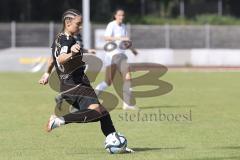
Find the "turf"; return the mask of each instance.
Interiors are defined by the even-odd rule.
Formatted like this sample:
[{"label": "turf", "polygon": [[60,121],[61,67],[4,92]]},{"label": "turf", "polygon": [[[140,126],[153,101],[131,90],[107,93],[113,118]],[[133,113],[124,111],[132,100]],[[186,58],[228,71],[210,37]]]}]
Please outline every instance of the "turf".
[{"label": "turf", "polygon": [[[120,109],[121,105],[120,103],[116,109],[111,112],[112,118],[118,131],[119,131],[128,137],[128,146],[134,149],[137,152],[133,154],[109,155],[103,148],[104,137],[101,132],[98,123],[84,124],[70,124],[57,129],[50,133],[45,133],[44,128],[49,116],[54,110],[54,96],[57,94],[47,86],[40,86],[37,82],[41,74],[23,73],[0,73],[0,100],[1,104],[0,121],[0,160],[57,160],[100,159],[121,159],[128,160],[128,159],[165,160],[240,160],[240,104],[239,106],[240,85],[239,81],[240,75],[238,72],[213,72],[209,73],[191,72],[169,72],[161,78],[174,86],[173,90],[169,93],[161,96],[149,98],[138,98],[137,101],[140,111],[130,111],[126,112]],[[169,119],[160,119],[150,115],[159,115],[159,113],[167,115]],[[183,116],[179,118],[172,119],[172,115],[177,116]],[[109,91],[114,92],[111,87]],[[98,81],[103,77],[100,76]]]}]

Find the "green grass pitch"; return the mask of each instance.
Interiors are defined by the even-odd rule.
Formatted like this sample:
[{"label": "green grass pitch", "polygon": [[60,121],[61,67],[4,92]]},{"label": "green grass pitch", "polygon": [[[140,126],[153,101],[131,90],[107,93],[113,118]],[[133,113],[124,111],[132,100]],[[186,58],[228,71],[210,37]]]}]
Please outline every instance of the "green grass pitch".
[{"label": "green grass pitch", "polygon": [[[106,152],[103,147],[104,137],[102,134],[98,123],[84,124],[70,124],[54,130],[50,133],[45,133],[44,128],[46,123],[55,106],[54,97],[57,94],[47,86],[41,86],[37,82],[41,75],[40,73],[35,74],[29,73],[0,73],[0,100],[1,104],[0,119],[0,160],[77,160],[81,159],[88,160],[118,159],[127,160],[222,160],[240,160],[240,76],[239,72],[213,72],[209,73],[193,72],[176,72],[170,71],[160,78],[172,84],[174,88],[170,93],[158,97],[146,98],[137,98],[137,104],[140,108],[140,111],[130,111],[126,112],[121,109],[121,103],[111,114],[116,128],[128,138],[128,147],[135,149],[136,153],[130,154],[111,155]],[[160,112],[169,116],[174,115],[174,116],[181,115],[180,120],[174,119],[165,120],[157,119],[144,119],[144,116],[149,116],[152,114],[158,114]],[[102,77],[97,79],[98,83]],[[111,87],[109,91],[114,92]],[[136,117],[139,113],[140,117]]]}]

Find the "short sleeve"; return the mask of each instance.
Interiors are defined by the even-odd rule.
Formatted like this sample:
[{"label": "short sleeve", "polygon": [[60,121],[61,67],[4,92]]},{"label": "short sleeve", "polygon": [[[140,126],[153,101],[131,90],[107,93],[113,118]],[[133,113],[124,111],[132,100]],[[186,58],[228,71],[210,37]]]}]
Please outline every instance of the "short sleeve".
[{"label": "short sleeve", "polygon": [[64,35],[60,37],[59,42],[61,48],[60,49],[60,53],[58,54],[66,53],[70,53],[70,49],[73,43],[71,38],[66,38],[68,37]]},{"label": "short sleeve", "polygon": [[113,32],[113,27],[112,23],[110,23],[106,26],[108,27],[106,28],[104,36],[112,36]]}]

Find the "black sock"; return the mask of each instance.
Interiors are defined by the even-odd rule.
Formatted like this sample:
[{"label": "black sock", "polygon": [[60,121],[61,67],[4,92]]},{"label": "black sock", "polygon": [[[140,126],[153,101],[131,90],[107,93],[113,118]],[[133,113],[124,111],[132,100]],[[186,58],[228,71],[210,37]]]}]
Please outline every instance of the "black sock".
[{"label": "black sock", "polygon": [[72,123],[84,123],[100,121],[101,127],[101,129],[104,135],[106,136],[111,133],[116,131],[113,125],[113,123],[109,114],[107,111],[101,114],[95,110],[90,109],[86,109],[84,110],[78,111],[73,113],[69,113],[69,114],[63,116],[64,120],[65,120],[65,124]]},{"label": "black sock", "polygon": [[111,133],[116,131],[113,125],[113,123],[111,119],[110,114],[107,112],[104,116],[100,118],[101,129],[104,135],[106,136],[110,134]]},{"label": "black sock", "polygon": [[101,114],[95,110],[89,109],[83,109],[85,110],[76,111],[78,112],[70,113],[68,114],[63,116],[64,120],[65,120],[65,124],[72,123],[82,123],[95,122],[99,120],[103,115],[104,114]]}]

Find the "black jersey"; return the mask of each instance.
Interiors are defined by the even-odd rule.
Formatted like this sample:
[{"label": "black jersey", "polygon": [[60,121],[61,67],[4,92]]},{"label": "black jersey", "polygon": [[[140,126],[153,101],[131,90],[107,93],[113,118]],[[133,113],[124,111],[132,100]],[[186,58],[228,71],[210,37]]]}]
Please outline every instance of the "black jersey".
[{"label": "black jersey", "polygon": [[63,33],[60,33],[56,39],[52,46],[52,54],[54,62],[55,67],[60,80],[60,84],[63,85],[74,84],[72,85],[83,83],[84,73],[85,68],[85,64],[82,60],[83,53],[81,49],[79,53],[78,53],[72,57],[67,62],[62,65],[57,61],[57,57],[63,53],[69,53],[72,51],[70,50],[73,45],[77,43],[83,48],[82,42],[81,35],[74,36],[70,36]]}]

